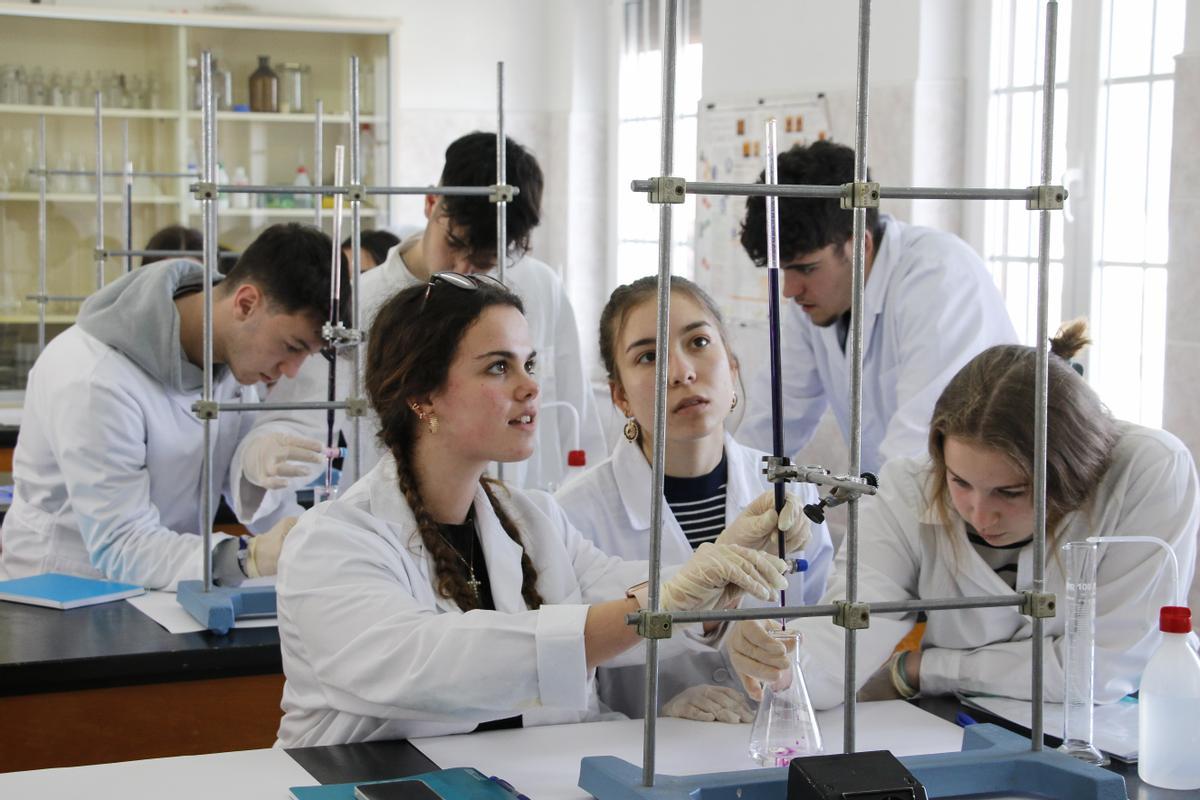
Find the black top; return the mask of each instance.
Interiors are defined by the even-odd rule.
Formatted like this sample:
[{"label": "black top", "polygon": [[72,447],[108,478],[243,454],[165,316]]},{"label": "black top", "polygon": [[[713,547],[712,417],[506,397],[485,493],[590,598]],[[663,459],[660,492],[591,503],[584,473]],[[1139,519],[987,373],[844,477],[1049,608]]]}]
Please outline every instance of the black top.
[{"label": "black top", "polygon": [[1015,588],[1020,550],[1030,543],[1031,539],[1005,545],[993,545],[979,535],[971,525],[965,524],[968,540],[977,552],[983,559],[1010,588]]},{"label": "black top", "polygon": [[723,452],[721,460],[715,469],[706,475],[691,477],[680,477],[664,476],[664,494],[668,504],[693,548],[697,548],[701,543],[714,541],[725,526],[727,475],[727,461]]}]

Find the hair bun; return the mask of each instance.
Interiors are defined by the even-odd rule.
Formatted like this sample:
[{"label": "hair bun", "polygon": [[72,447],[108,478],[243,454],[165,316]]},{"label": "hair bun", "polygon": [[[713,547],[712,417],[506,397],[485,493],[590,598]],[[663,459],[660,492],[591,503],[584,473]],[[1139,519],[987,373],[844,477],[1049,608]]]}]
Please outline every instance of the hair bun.
[{"label": "hair bun", "polygon": [[1066,360],[1070,359],[1086,346],[1093,342],[1088,336],[1086,319],[1080,318],[1063,324],[1055,335],[1050,341],[1050,349],[1052,353]]}]

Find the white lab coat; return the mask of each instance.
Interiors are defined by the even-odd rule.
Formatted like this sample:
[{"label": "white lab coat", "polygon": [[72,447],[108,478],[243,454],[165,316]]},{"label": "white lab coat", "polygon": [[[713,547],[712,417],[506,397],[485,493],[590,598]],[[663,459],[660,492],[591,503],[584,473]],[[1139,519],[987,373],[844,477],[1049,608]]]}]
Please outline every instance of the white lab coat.
[{"label": "white lab coat", "polygon": [[[417,532],[412,513],[398,488],[394,458],[388,456],[341,498],[306,511],[285,542],[277,583],[280,638],[285,676],[279,742],[288,747],[441,735],[471,731],[480,723],[522,714],[524,726],[591,720],[599,715],[594,683],[586,665],[583,634],[589,604],[615,599],[646,577],[647,564],[606,556],[576,531],[554,499],[542,492],[494,489],[521,533],[523,543],[539,575],[537,587],[546,604],[536,611],[528,611],[521,596],[521,548],[506,534],[481,488],[476,494],[474,510],[496,611],[474,610],[463,614],[454,603],[438,595],[431,582],[434,567]],[[708,646],[687,633],[662,642],[667,653]],[[614,659],[618,663],[632,663],[645,657],[639,646]]]},{"label": "white lab coat", "polygon": [[[961,239],[933,229],[908,225],[884,214],[885,229],[865,288],[861,460],[864,471],[876,472],[890,458],[920,455],[926,451],[929,423],[936,400],[952,376],[973,357],[990,346],[1018,341],[1003,301],[979,256]],[[822,328],[813,324],[795,303],[786,302],[781,315],[781,336],[785,453],[796,453],[808,443],[827,405],[831,407],[846,440],[850,441],[850,346],[840,347],[836,325]],[[747,413],[736,435],[744,443],[764,450],[772,447],[769,364],[754,378]]]},{"label": "white lab coat", "polygon": [[[1060,545],[1092,536],[1150,535],[1162,538],[1175,549],[1185,590],[1192,582],[1200,521],[1200,493],[1195,466],[1187,449],[1171,433],[1119,422],[1121,433],[1111,465],[1097,486],[1092,507],[1073,512],[1063,519],[1055,545],[1048,540],[1044,590],[1058,596],[1058,615],[1045,621],[1044,696],[1050,702],[1063,701],[1066,594]],[[930,464],[927,458],[892,460],[881,473],[879,495],[862,500],[858,598],[864,602],[1010,594],[1011,590],[968,543],[962,520],[952,511],[953,528],[948,531],[925,501]],[[1143,669],[1158,642],[1158,610],[1171,603],[1169,570],[1159,547],[1115,543],[1101,546],[1097,570],[1095,689],[1096,702],[1111,702],[1137,689]],[[1030,699],[1032,621],[1011,607],[930,612],[921,645],[920,688],[926,694],[985,694]],[[844,633],[827,619],[800,620],[805,637],[801,663],[815,707],[828,708],[842,702]],[[858,632],[858,688],[887,660],[898,640],[911,628],[915,615],[873,615],[869,628]],[[1020,550],[1015,590],[1031,590],[1033,545]],[[838,568],[823,603],[845,599],[844,571]],[[844,566],[844,549],[837,559]]]},{"label": "white lab coat", "polygon": [[[639,447],[622,439],[615,447],[610,457],[560,489],[556,496],[573,525],[604,552],[628,559],[649,558],[652,470]],[[742,685],[724,653],[684,653],[660,664],[660,699],[663,703],[690,686],[714,684],[741,690]],[[762,473],[762,452],[745,447],[726,434],[725,451],[727,460],[726,525],[733,521],[759,494],[773,487]],[[789,576],[788,603],[813,604],[822,597],[835,553],[826,525],[813,525],[809,547],[792,557],[806,557],[810,563],[810,571]],[[644,716],[644,665],[602,668],[598,672],[600,698],[609,707],[635,718]],[[683,564],[694,552],[668,504],[664,500],[661,563],[665,566]],[[805,484],[797,491],[803,504],[819,500],[815,487]],[[746,597],[742,606],[762,606],[762,602]]]},{"label": "white lab coat", "polygon": [[[201,393],[176,391],[141,369],[124,355],[74,325],[47,345],[29,376],[18,443],[14,455],[14,499],[3,525],[3,561],[12,578],[54,571],[173,590],[179,580],[203,578],[200,499],[203,423],[191,409]],[[252,413],[224,414],[212,422],[214,511],[222,490],[228,490],[228,470],[236,443],[253,422]],[[257,402],[256,388],[239,386],[227,372],[214,383],[214,398],[220,402]],[[263,527],[273,521],[277,506],[266,504]],[[214,533],[213,546],[228,537]]]},{"label": "white lab coat", "polygon": [[[573,311],[560,279],[549,266],[527,255],[506,271],[507,283],[522,300],[533,343],[538,355],[537,376],[542,404],[560,400],[571,403],[580,415],[580,444],[594,459],[607,450],[583,367],[579,335]],[[567,451],[574,448],[573,427],[566,409],[550,408],[539,414],[534,454],[526,461],[504,465],[504,481],[513,486],[551,490],[562,483],[567,471]],[[419,283],[404,263],[402,254],[418,243],[419,237],[412,237],[391,249],[384,263],[362,275],[360,286],[361,325],[368,332],[381,306],[396,293]],[[328,361],[314,358],[307,361],[294,380],[282,379],[272,390],[270,402],[326,400],[328,396]],[[264,412],[251,437],[262,431],[283,431],[325,441],[327,428],[325,411]],[[359,423],[363,473],[369,471],[383,456],[376,438],[379,422],[372,411]],[[239,487],[237,512],[241,518],[255,518],[266,492],[235,474],[235,485]],[[340,358],[337,382],[339,399],[349,395],[352,368],[350,359]],[[345,460],[342,491],[355,480],[352,455]],[[339,411],[336,424],[342,428],[351,450],[355,447],[350,425]],[[318,476],[319,466],[300,485]],[[235,465],[241,463],[241,450],[235,455]]]}]

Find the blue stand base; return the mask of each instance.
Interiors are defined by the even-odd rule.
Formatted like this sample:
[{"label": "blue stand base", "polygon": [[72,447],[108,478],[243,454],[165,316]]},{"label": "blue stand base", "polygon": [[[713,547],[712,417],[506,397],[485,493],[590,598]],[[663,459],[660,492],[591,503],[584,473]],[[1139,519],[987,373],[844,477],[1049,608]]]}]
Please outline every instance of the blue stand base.
[{"label": "blue stand base", "polygon": [[[1029,739],[988,723],[965,727],[962,752],[904,757],[899,760],[925,787],[931,799],[1001,794],[1071,798],[1075,800],[1127,800],[1124,779],[1119,775],[1050,749],[1032,753]],[[600,800],[783,800],[787,791],[787,767],[689,776],[656,776],[654,787],[642,787],[642,768],[613,756],[582,758],[578,785]]]},{"label": "blue stand base", "polygon": [[236,618],[253,615],[272,615],[276,613],[276,592],[274,586],[248,587],[214,587],[205,593],[202,581],[181,581],[177,587],[177,600],[191,616],[214,633],[225,634],[232,628]]}]

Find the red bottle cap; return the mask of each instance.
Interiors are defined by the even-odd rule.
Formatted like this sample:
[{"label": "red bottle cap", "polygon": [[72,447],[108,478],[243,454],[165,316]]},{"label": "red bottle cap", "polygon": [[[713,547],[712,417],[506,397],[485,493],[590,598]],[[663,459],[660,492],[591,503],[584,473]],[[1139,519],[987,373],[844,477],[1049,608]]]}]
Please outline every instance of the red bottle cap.
[{"label": "red bottle cap", "polygon": [[1189,607],[1165,606],[1160,609],[1160,631],[1165,632],[1186,634],[1191,632],[1191,613]]},{"label": "red bottle cap", "polygon": [[567,465],[573,467],[582,467],[586,466],[586,453],[582,450],[569,450],[567,456]]}]

